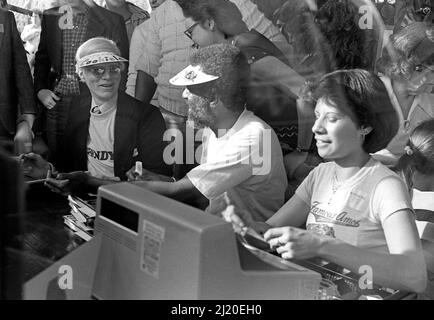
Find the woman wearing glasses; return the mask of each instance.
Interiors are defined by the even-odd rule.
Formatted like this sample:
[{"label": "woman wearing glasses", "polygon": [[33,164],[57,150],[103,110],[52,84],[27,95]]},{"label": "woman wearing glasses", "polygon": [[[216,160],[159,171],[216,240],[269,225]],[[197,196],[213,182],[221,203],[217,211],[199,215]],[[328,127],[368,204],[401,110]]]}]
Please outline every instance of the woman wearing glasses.
[{"label": "woman wearing glasses", "polygon": [[[98,186],[118,180],[126,180],[125,173],[133,166],[135,161],[141,161],[144,168],[158,174],[170,175],[170,168],[163,162],[163,150],[165,146],[163,139],[165,128],[164,120],[157,108],[142,103],[123,92],[118,90],[121,79],[121,72],[125,67],[124,63],[128,61],[120,56],[120,52],[113,41],[99,37],[90,39],[81,45],[77,51],[76,58],[76,71],[80,78],[88,87],[91,95],[83,95],[73,101],[73,112],[70,112],[65,138],[62,144],[62,156],[56,165],[62,171],[75,171],[67,174],[59,174],[56,179],[50,179],[49,186],[61,192],[75,191],[79,186],[81,191],[95,191]],[[38,155],[29,154],[24,156],[24,170],[27,175],[34,178],[45,177],[52,166]]]},{"label": "woman wearing glasses", "polygon": [[[175,0],[183,10],[184,16],[190,18],[194,21],[184,33],[198,46],[203,47],[218,43],[229,43],[238,47],[247,58],[251,68],[251,77],[248,96],[247,108],[252,111],[259,117],[273,127],[279,138],[284,154],[297,149],[305,151],[310,147],[311,136],[310,129],[313,116],[310,108],[302,108],[302,104],[297,101],[300,90],[306,80],[292,69],[283,53],[269,40],[254,29],[249,29],[243,21],[241,12],[233,2],[226,0]],[[298,127],[298,140],[297,137],[297,125]]]},{"label": "woman wearing glasses", "polygon": [[392,36],[392,46],[393,52],[384,56],[380,62],[379,70],[384,74],[381,78],[386,86],[388,90],[392,103],[398,113],[400,122],[400,127],[397,134],[385,149],[380,151],[375,154],[375,158],[388,165],[395,165],[400,156],[404,154],[406,144],[408,140],[410,132],[420,123],[429,119],[434,118],[434,96],[433,92],[434,84],[434,28],[432,24],[421,22],[414,22]]}]

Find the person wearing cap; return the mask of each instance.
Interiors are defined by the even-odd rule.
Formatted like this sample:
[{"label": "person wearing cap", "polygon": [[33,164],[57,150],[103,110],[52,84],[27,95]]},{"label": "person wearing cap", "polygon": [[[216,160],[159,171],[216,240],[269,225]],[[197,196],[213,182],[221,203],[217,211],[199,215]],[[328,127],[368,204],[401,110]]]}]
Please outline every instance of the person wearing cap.
[{"label": "person wearing cap", "polygon": [[[172,0],[156,1],[160,6],[151,12],[151,18],[136,28],[133,34],[130,50],[130,64],[128,72],[127,93],[142,101],[149,102],[159,107],[165,119],[167,128],[177,129],[181,134],[185,134],[188,107],[182,97],[182,90],[170,84],[168,80],[188,65],[188,57],[196,48],[190,39],[186,38],[184,34],[185,28],[192,24],[191,20],[184,17],[178,4]],[[283,36],[270,20],[266,18],[250,0],[231,0],[241,11],[245,22],[250,28],[254,28],[286,50],[288,44]],[[181,178],[195,165],[188,165],[186,159],[183,164],[175,164],[174,169],[176,178]],[[189,155],[184,155],[185,159]]]},{"label": "person wearing cap", "polygon": [[[143,103],[118,90],[121,79],[121,74],[127,60],[120,56],[120,51],[112,40],[100,37],[87,40],[78,48],[76,56],[76,72],[89,89],[91,96],[83,95],[73,100],[72,104],[74,110],[70,114],[65,136],[62,142],[62,157],[55,167],[63,172],[74,171],[71,173],[59,174],[56,179],[51,179],[47,185],[63,192],[75,191],[79,187],[83,190],[95,191],[98,186],[118,180],[125,180],[127,170],[134,166],[135,161],[141,161],[144,169],[166,176],[171,174],[170,167],[165,164],[163,158],[163,151],[166,145],[163,140],[163,136],[165,129],[165,123],[158,109],[148,104]],[[44,177],[51,165],[35,154],[29,154],[24,157],[24,169],[27,175],[33,178]]]},{"label": "person wearing cap", "polygon": [[[51,161],[57,161],[59,143],[62,138],[68,119],[68,115],[72,99],[81,94],[89,94],[85,85],[81,84],[75,70],[75,56],[77,49],[82,43],[91,38],[101,36],[109,38],[116,42],[124,58],[128,59],[129,51],[128,39],[124,21],[121,16],[97,5],[91,0],[60,0],[60,6],[44,11],[41,22],[41,34],[38,49],[35,56],[34,79],[35,94],[43,108],[45,125],[47,143],[51,152]],[[121,83],[121,89],[126,81],[126,73]]]},{"label": "person wearing cap", "polygon": [[[201,47],[214,43],[230,43],[238,47],[246,56],[251,67],[251,80],[249,85],[248,106],[254,113],[275,129],[286,157],[291,156],[289,152],[297,150],[301,154],[290,160],[292,167],[296,167],[295,163],[303,162],[307,157],[311,145],[312,137],[311,127],[313,123],[313,108],[307,107],[300,97],[300,93],[305,83],[305,79],[289,66],[287,59],[277,47],[270,41],[255,29],[249,29],[243,21],[239,9],[229,0],[176,0],[180,5],[185,16],[191,18],[194,22],[187,29],[185,34]],[[291,170],[288,170],[288,175],[291,175]]]},{"label": "person wearing cap", "polygon": [[393,55],[385,52],[379,64],[379,69],[382,75],[381,77],[389,93],[392,102],[399,116],[400,122],[400,126],[398,132],[386,148],[375,153],[374,158],[390,166],[395,166],[398,160],[405,152],[405,147],[411,132],[417,125],[424,121],[434,117],[434,29],[433,24],[424,22],[414,22],[392,36]]},{"label": "person wearing cap", "polygon": [[227,198],[230,204],[248,213],[254,221],[263,221],[282,205],[287,184],[282,154],[275,132],[262,120],[246,109],[246,96],[245,87],[251,70],[245,57],[238,48],[228,44],[217,44],[201,48],[190,57],[191,64],[170,80],[172,85],[186,87],[183,93],[189,107],[189,119],[196,128],[203,128],[202,153],[200,164],[188,172],[184,178],[175,182],[158,181],[158,177],[145,171],[141,177],[129,170],[128,177],[131,181],[144,180],[136,183],[152,191],[180,200],[193,196],[206,197],[209,201],[207,212],[214,214],[221,213],[221,197]]},{"label": "person wearing cap", "polygon": [[32,129],[37,109],[34,100],[32,79],[24,48],[18,31],[13,13],[0,8],[0,83],[2,87],[0,91],[0,143],[10,144],[12,149],[13,141],[15,141],[15,152],[18,153],[31,151],[33,146],[33,134]]}]

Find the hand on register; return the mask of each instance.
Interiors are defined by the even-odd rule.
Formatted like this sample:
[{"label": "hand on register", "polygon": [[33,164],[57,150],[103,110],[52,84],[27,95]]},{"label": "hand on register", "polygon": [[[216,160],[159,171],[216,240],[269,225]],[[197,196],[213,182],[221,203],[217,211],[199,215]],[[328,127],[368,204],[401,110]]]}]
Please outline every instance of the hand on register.
[{"label": "hand on register", "polygon": [[318,256],[319,249],[324,238],[312,232],[293,227],[288,227],[272,228],[266,223],[253,221],[250,215],[242,210],[236,210],[230,201],[226,193],[221,196],[221,206],[225,209],[221,211],[224,220],[231,223],[235,232],[243,236],[246,241],[257,248],[267,251],[274,251],[284,259],[306,259]]},{"label": "hand on register", "polygon": [[235,233],[239,234],[242,238],[248,244],[265,251],[273,251],[273,250],[267,241],[263,237],[262,233],[270,227],[264,223],[257,222],[253,221],[250,215],[246,212],[242,210],[238,210],[236,211],[235,206],[230,203],[230,200],[226,193],[225,193],[217,199],[217,207],[219,207],[222,216],[224,220],[231,223]]}]

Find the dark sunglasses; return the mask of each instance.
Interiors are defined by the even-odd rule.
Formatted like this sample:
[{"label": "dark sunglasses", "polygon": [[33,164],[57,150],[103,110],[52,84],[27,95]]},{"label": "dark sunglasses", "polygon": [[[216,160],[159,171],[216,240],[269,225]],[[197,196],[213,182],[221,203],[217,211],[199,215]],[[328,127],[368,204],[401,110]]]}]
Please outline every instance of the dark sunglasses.
[{"label": "dark sunglasses", "polygon": [[119,74],[121,71],[121,66],[117,65],[110,65],[112,66],[101,67],[103,66],[90,67],[86,69],[91,72],[95,77],[100,78],[104,75],[105,71],[108,70],[110,75]]}]

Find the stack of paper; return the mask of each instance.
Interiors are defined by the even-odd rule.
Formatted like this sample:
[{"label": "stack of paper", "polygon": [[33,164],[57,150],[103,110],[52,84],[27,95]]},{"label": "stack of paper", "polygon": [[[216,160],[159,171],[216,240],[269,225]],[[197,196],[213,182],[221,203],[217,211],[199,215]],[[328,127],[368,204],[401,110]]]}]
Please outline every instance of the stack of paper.
[{"label": "stack of paper", "polygon": [[70,228],[79,236],[88,241],[92,238],[93,234],[94,219],[96,214],[94,205],[90,204],[92,203],[84,200],[78,197],[69,195],[68,197],[69,205],[71,208],[70,215],[63,216],[65,224]]}]

